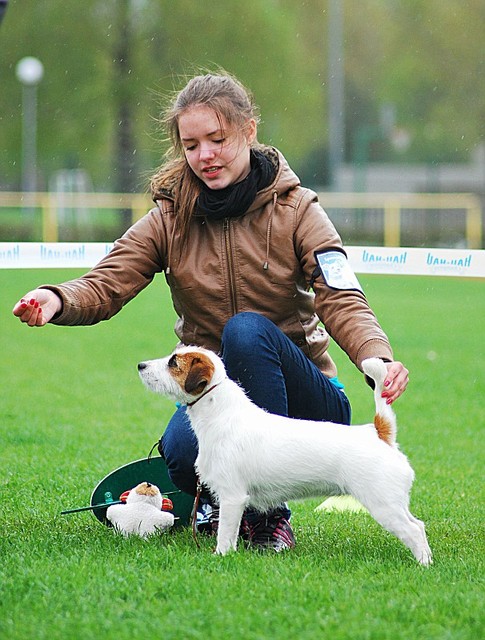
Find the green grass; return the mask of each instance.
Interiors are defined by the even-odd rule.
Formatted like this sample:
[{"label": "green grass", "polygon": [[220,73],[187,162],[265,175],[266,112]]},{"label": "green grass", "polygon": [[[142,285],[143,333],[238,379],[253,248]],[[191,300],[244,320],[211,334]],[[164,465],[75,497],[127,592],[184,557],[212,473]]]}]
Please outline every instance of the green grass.
[{"label": "green grass", "polygon": [[[88,513],[60,516],[60,510],[86,504],[96,483],[114,468],[146,455],[161,433],[173,409],[171,403],[146,391],[137,377],[136,362],[168,353],[176,342],[172,329],[174,316],[163,280],[157,280],[117,317],[96,327],[28,329],[9,314],[15,301],[36,284],[73,278],[78,272],[0,271],[1,310],[0,543],[0,640],[106,640],[283,638],[382,639],[474,639],[483,637],[483,440],[485,383],[484,339],[485,282],[441,278],[361,277],[373,307],[390,336],[397,356],[412,370],[410,388],[397,404],[400,443],[416,470],[411,509],[425,521],[436,563],[428,570],[416,565],[409,551],[365,514],[315,514],[316,500],[292,504],[297,548],[284,555],[259,555],[248,550],[223,558],[212,556],[213,540],[202,538],[199,551],[186,528],[149,541],[120,539]],[[353,366],[335,347],[334,353],[354,408],[354,421],[368,421],[373,411],[372,395]]]}]

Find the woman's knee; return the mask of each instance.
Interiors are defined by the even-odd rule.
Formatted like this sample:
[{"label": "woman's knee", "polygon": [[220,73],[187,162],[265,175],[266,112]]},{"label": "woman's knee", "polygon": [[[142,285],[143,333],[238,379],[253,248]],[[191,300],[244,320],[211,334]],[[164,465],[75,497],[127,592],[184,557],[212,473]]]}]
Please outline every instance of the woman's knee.
[{"label": "woman's knee", "polygon": [[246,354],[253,348],[260,338],[266,335],[273,323],[262,315],[254,312],[241,312],[229,319],[224,328],[222,335],[222,347],[223,355],[230,350],[239,350]]}]

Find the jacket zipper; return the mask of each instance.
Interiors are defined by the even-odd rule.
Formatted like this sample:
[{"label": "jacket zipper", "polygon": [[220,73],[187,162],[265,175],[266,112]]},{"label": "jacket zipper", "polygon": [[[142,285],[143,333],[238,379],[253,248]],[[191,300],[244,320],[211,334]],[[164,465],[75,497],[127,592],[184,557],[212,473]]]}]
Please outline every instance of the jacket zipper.
[{"label": "jacket zipper", "polygon": [[230,295],[231,309],[231,315],[235,315],[237,312],[237,304],[235,280],[234,266],[232,250],[232,245],[230,235],[230,220],[226,217],[223,222],[224,241],[228,268]]}]

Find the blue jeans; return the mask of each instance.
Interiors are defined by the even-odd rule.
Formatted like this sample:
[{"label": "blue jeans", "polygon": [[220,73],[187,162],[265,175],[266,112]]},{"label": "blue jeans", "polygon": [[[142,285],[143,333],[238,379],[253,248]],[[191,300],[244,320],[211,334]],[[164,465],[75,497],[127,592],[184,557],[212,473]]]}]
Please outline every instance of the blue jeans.
[{"label": "blue jeans", "polygon": [[[229,377],[240,383],[254,403],[272,413],[295,418],[350,424],[351,411],[349,402],[342,390],[329,380],[275,324],[263,316],[252,312],[244,312],[231,317],[223,330],[221,354]],[[196,494],[196,480],[194,465],[198,453],[197,441],[186,415],[186,407],[182,406],[173,415],[160,442],[159,451],[165,459],[171,479],[178,488],[192,495]]]}]

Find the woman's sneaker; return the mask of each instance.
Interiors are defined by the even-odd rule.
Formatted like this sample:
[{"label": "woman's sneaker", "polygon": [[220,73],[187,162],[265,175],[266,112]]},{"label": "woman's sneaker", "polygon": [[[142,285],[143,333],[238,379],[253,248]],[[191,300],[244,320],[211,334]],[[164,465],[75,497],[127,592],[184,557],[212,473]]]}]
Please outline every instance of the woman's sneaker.
[{"label": "woman's sneaker", "polygon": [[[271,550],[278,552],[294,548],[296,543],[290,523],[280,511],[276,510],[263,514],[256,514],[252,511],[249,518],[243,516],[240,527],[239,536],[248,543],[249,547],[262,551]],[[203,512],[198,515],[197,528],[199,532],[213,536],[217,536],[219,521],[219,508],[211,505],[203,505]]]},{"label": "woman's sneaker", "polygon": [[[198,532],[208,535],[216,537],[218,532],[219,520],[219,507],[215,507],[209,504],[204,504],[202,510],[197,515],[197,528]],[[239,537],[245,540],[249,540],[249,527],[247,522],[243,515],[243,517],[240,525],[239,533]]]},{"label": "woman's sneaker", "polygon": [[208,535],[217,535],[219,516],[219,508],[207,503],[199,505],[199,509],[197,512],[197,532]]},{"label": "woman's sneaker", "polygon": [[249,522],[249,542],[250,546],[262,551],[272,550],[278,553],[295,547],[296,541],[290,524],[286,518],[278,511],[273,511],[259,516],[259,519]]}]

